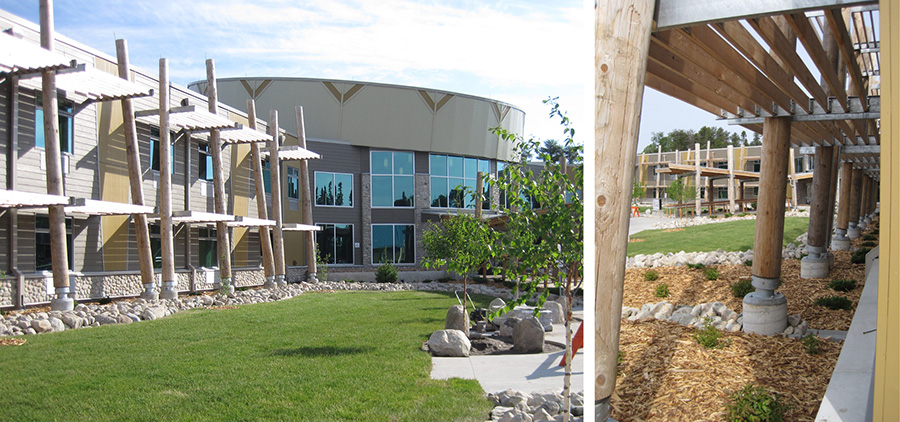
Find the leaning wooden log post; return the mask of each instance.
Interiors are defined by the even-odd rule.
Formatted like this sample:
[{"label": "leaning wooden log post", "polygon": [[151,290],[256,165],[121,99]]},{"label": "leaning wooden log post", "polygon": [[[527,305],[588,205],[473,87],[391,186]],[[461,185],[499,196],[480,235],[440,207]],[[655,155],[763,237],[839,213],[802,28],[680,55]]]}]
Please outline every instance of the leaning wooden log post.
[{"label": "leaning wooden log post", "polygon": [[769,335],[781,333],[787,327],[787,300],[781,293],[774,291],[780,286],[781,265],[785,207],[786,179],[789,161],[791,117],[767,117],[764,122],[759,194],[757,201],[757,211],[752,272],[752,281],[755,291],[745,296],[743,301],[744,319],[743,331]]},{"label": "leaning wooden log post", "polygon": [[707,181],[706,198],[708,202],[709,208],[709,217],[712,218],[714,214],[714,194],[713,196],[714,188],[714,181],[711,177],[707,177]]},{"label": "leaning wooden log post", "polygon": [[475,196],[475,207],[474,214],[476,219],[481,220],[483,212],[482,210],[483,204],[483,181],[484,173],[479,171],[477,174],[475,190],[474,194]]},{"label": "leaning wooden log post", "polygon": [[826,254],[829,235],[827,231],[828,220],[832,218],[833,211],[828,209],[832,176],[833,155],[834,147],[829,146],[816,148],[812,190],[812,197],[808,227],[807,251],[808,255],[801,260],[801,278],[820,278],[828,276],[830,268],[829,260]]},{"label": "leaning wooden log post", "polygon": [[608,419],[610,398],[614,391],[615,385],[629,220],[629,208],[633,178],[633,167],[636,158],[640,117],[654,5],[654,0],[611,0],[597,3],[595,26],[595,124],[594,159],[596,164],[594,177],[595,237],[596,262],[595,271],[595,330],[595,405],[597,422]]},{"label": "leaning wooden log post", "polygon": [[160,163],[159,202],[162,272],[162,289],[159,294],[159,298],[170,299],[177,299],[176,279],[174,257],[174,239],[172,213],[171,169],[173,164],[171,160],[171,149],[169,119],[169,87],[168,64],[167,59],[161,58],[159,62],[159,156]]},{"label": "leaning wooden log post", "polygon": [[[835,218],[835,208],[836,192],[838,184],[838,176],[840,165],[840,160],[841,146],[837,145],[833,147],[831,171],[831,178],[829,186],[829,201],[827,206],[826,233],[827,238],[825,243],[826,249],[832,249],[833,229]],[[832,268],[834,264],[834,256],[831,251],[827,251],[826,254],[829,260],[829,264]]]},{"label": "leaning wooden log post", "polygon": [[273,239],[273,255],[275,267],[275,281],[276,285],[286,285],[286,273],[284,252],[283,221],[281,179],[281,163],[278,152],[280,145],[280,132],[278,122],[278,114],[277,110],[270,110],[269,119],[269,129],[272,139],[269,143],[270,177],[270,181],[272,201],[272,212],[273,218],[276,222]]},{"label": "leaning wooden log post", "polygon": [[727,146],[727,164],[729,173],[727,190],[729,205],[729,212],[733,214],[737,212],[735,200],[735,188],[734,149],[732,145]]},{"label": "leaning wooden log post", "polygon": [[867,210],[867,206],[869,198],[870,190],[870,184],[871,178],[863,172],[862,175],[862,185],[860,197],[860,208],[857,226],[861,231],[866,229],[868,224],[866,220]]},{"label": "leaning wooden log post", "polygon": [[[47,190],[47,194],[65,196],[64,191],[58,121],[58,102],[56,90],[56,75],[54,70],[44,70],[42,74],[43,127],[44,131]],[[48,206],[53,280],[56,297],[51,300],[51,310],[70,310],[74,308],[74,302],[70,295],[69,265],[67,250],[64,207],[60,205]],[[41,47],[52,52],[54,48],[54,20],[52,0],[41,0],[40,7]]]},{"label": "leaning wooden log post", "polygon": [[[661,199],[662,197],[660,190],[660,176],[659,167],[661,164],[662,159],[661,150],[661,145],[658,147],[655,176],[656,180],[655,197],[657,199]],[[661,206],[661,201],[660,204]]]},{"label": "leaning wooden log post", "polygon": [[840,179],[840,195],[838,203],[838,213],[837,224],[834,237],[832,239],[832,250],[849,250],[850,246],[850,239],[847,235],[849,229],[852,182],[852,162],[841,162]]},{"label": "leaning wooden log post", "polygon": [[[302,224],[313,225],[311,192],[310,185],[308,164],[308,160],[301,160],[299,164],[300,180],[300,197],[302,213]],[[314,237],[315,233],[307,230],[304,234],[307,256],[307,281],[312,282],[317,282],[317,271],[316,248]],[[307,147],[306,143],[305,126],[302,106],[295,107],[297,122],[298,142],[300,147],[305,149]]]},{"label": "leaning wooden log post", "polygon": [[[132,202],[137,205],[144,205],[144,196],[142,186],[142,173],[133,105],[130,98],[121,99],[123,118],[123,125],[125,136],[127,162]],[[155,287],[153,260],[146,214],[133,214],[133,219],[143,290],[140,297],[150,300],[158,299],[159,295]],[[127,42],[123,39],[117,39],[116,44],[119,77],[128,81],[130,70]]]},{"label": "leaning wooden log post", "polygon": [[694,216],[695,218],[701,216],[701,197],[700,192],[701,186],[700,151],[700,144],[695,142],[694,159],[695,174],[694,177],[695,199]]},{"label": "leaning wooden log post", "polygon": [[[214,208],[216,214],[227,214],[226,202],[225,179],[223,161],[223,147],[219,129],[212,129],[210,133],[210,148],[213,166]],[[224,293],[233,294],[234,288],[232,281],[231,256],[231,249],[228,224],[224,221],[216,221],[219,276],[216,287],[222,289]],[[218,110],[214,59],[206,59],[208,108],[210,113],[217,114]]]},{"label": "leaning wooden log post", "polygon": [[791,191],[791,209],[795,211],[798,207],[798,194],[797,187],[796,170],[794,150],[793,148],[789,148],[789,159],[788,164],[789,168]]},{"label": "leaning wooden log post", "polygon": [[851,174],[851,182],[848,225],[848,229],[847,234],[850,239],[857,239],[860,235],[860,230],[858,226],[862,184],[862,179],[863,175],[861,169],[853,168]]},{"label": "leaning wooden log post", "polygon": [[[259,143],[253,142],[251,145],[251,157],[258,212],[258,218],[263,219],[268,219],[267,203],[265,194],[263,174]],[[266,288],[273,288],[276,286],[275,281],[275,267],[270,232],[268,226],[259,226],[259,235],[262,252],[264,272],[266,279],[263,286]],[[254,130],[257,129],[255,101],[252,99],[248,99],[247,104],[249,127]]]}]

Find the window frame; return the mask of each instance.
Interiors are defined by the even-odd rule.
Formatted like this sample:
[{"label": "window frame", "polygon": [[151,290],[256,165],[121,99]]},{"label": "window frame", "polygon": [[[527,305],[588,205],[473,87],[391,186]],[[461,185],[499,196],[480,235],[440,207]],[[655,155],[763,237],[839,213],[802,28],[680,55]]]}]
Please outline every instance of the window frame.
[{"label": "window frame", "polygon": [[[492,176],[491,167],[491,160],[482,158],[430,153],[428,162],[429,164],[429,195],[428,199],[429,208],[437,209],[474,210],[475,206],[474,200],[469,204],[470,197],[466,194],[466,190],[470,188],[474,192],[477,182],[477,173],[480,171],[482,163],[486,164],[487,171],[483,173],[487,176]],[[435,201],[433,191],[436,185],[435,179],[440,179],[446,182],[446,206],[434,205]],[[491,204],[491,184],[485,183],[482,188],[483,189],[481,193],[484,199],[482,203],[482,210],[490,210]],[[450,158],[461,158],[463,167],[461,176],[454,176],[450,174]],[[442,157],[446,159],[445,170],[445,174],[434,174],[432,166],[432,160],[436,157]],[[467,163],[474,159],[475,165],[475,177],[468,177],[467,170]],[[459,194],[455,193],[458,186],[463,186],[462,194],[463,196],[461,200],[455,197]],[[464,182],[451,187],[451,180],[461,180]],[[459,203],[461,201],[463,206],[457,207],[450,205]]]},{"label": "window frame", "polygon": [[[353,208],[353,194],[354,174],[350,173],[323,171],[314,171],[314,180],[315,192],[314,205],[318,207],[349,208]],[[318,183],[320,174],[325,175],[330,175],[332,180],[331,189],[331,196],[335,203],[337,197],[336,193],[337,185],[336,176],[338,175],[350,177],[350,193],[344,201],[345,203],[349,202],[349,205],[323,204],[319,204],[319,196]]]},{"label": "window frame", "polygon": [[[376,226],[390,226],[391,228],[392,235],[396,236],[396,226],[409,226],[413,228],[412,239],[413,242],[412,247],[412,262],[397,262],[397,257],[393,255],[391,264],[401,266],[415,266],[417,261],[416,250],[416,238],[417,228],[415,223],[373,223],[369,225],[371,242],[370,249],[371,255],[370,259],[373,266],[379,266],[383,263],[376,261],[375,246],[375,239],[374,232]],[[391,245],[392,255],[396,248],[396,237],[394,237]]]},{"label": "window frame", "polygon": [[[151,127],[149,137],[150,144],[149,155],[149,170],[159,173],[161,165],[159,158],[160,158],[159,151],[161,147],[159,128]],[[170,174],[175,174],[175,148],[170,147]]]},{"label": "window frame", "polygon": [[[285,194],[288,199],[295,200],[300,200],[300,173],[298,168],[291,166],[286,166],[285,177]],[[291,190],[292,182],[293,180],[294,192],[293,196]]]},{"label": "window frame", "polygon": [[[75,115],[74,102],[57,96],[58,106],[58,125],[60,132],[60,150],[61,154],[74,155],[74,123]],[[35,131],[34,137],[35,141],[35,147],[44,150],[46,147],[46,141],[44,137],[43,111],[42,96],[41,91],[35,91],[34,119]],[[63,148],[63,133],[67,134],[65,143],[67,148]],[[64,125],[66,129],[64,133],[63,129]]]},{"label": "window frame", "polygon": [[[46,235],[49,239],[45,246],[49,249],[51,240],[49,238],[50,231],[49,226],[49,216],[45,215],[34,215],[34,237],[35,243],[34,264],[35,272],[52,272],[52,252],[51,254],[48,266],[45,268],[39,268],[38,255],[37,251],[43,242],[38,242],[38,235]],[[74,240],[72,230],[74,222],[72,217],[65,217],[66,238],[68,269],[70,271],[74,271]],[[38,223],[39,219],[43,219],[47,221],[47,227],[38,227]]]},{"label": "window frame", "polygon": [[[355,225],[352,223],[340,223],[318,222],[314,225],[321,227],[321,230],[315,232],[315,241],[317,249],[320,253],[323,252],[319,247],[319,234],[324,232],[327,228],[327,226],[331,226],[333,242],[331,246],[330,261],[325,263],[326,265],[349,266],[355,265],[355,245],[356,241],[355,236]],[[351,244],[350,262],[336,263],[337,251],[337,241],[335,243],[337,226],[349,226],[350,230],[350,246]]]},{"label": "window frame", "polygon": [[[204,226],[200,226],[198,229],[197,240],[198,238],[198,267],[205,268],[218,268],[218,241],[217,232],[214,227]],[[213,264],[208,266],[204,264],[200,261],[204,259],[203,254],[203,242],[209,243],[211,250],[215,252],[212,254],[213,260]]]},{"label": "window frame", "polygon": [[[415,196],[416,183],[415,178],[415,152],[410,151],[370,150],[369,160],[370,182],[370,207],[377,209],[388,209],[392,208],[409,209],[413,209],[416,207]],[[391,177],[391,199],[392,205],[375,205],[375,177]],[[395,205],[398,199],[396,195],[397,177],[404,178],[410,178],[412,181],[412,194],[409,198],[410,205]],[[375,173],[373,167],[373,161],[372,156],[377,153],[387,153],[391,154],[391,164],[390,162],[391,173]],[[395,173],[395,158],[396,154],[409,154],[411,157],[411,164],[412,166],[410,174],[399,174]]]},{"label": "window frame", "polygon": [[[197,157],[197,178],[202,181],[211,182],[214,180],[212,159],[212,155],[211,151],[212,147],[208,142],[199,142],[197,149],[198,156]],[[207,176],[202,176],[201,174],[205,170]]]}]

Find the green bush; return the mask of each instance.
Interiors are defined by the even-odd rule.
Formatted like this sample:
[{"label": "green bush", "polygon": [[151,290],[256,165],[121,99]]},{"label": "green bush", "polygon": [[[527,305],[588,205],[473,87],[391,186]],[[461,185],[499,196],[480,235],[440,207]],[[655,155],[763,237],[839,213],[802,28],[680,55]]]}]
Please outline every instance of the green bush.
[{"label": "green bush", "polygon": [[704,275],[707,280],[717,280],[720,274],[719,271],[715,268],[709,267],[704,270]]},{"label": "green bush", "polygon": [[754,291],[755,289],[752,285],[752,279],[743,279],[731,285],[731,289],[735,297],[742,298],[748,294]]},{"label": "green bush", "polygon": [[731,422],[780,422],[784,420],[784,415],[790,407],[781,401],[781,396],[772,393],[763,387],[757,386],[751,383],[730,395],[726,404],[727,420]]},{"label": "green bush", "polygon": [[726,218],[730,218],[734,215],[729,212],[726,212],[724,216]]},{"label": "green bush", "polygon": [[658,280],[659,276],[658,272],[654,270],[649,270],[644,273],[644,277],[645,281],[649,281],[647,282]]},{"label": "green bush", "polygon": [[848,292],[854,290],[856,287],[856,280],[848,279],[838,279],[830,281],[829,285],[830,288],[836,291],[843,292]]},{"label": "green bush", "polygon": [[381,283],[393,283],[397,281],[398,277],[398,271],[396,267],[391,263],[383,263],[376,269],[375,274],[376,282]]},{"label": "green bush", "polygon": [[851,257],[851,263],[856,264],[861,264],[865,263],[865,255],[872,249],[866,248],[861,248],[853,253]]},{"label": "green bush", "polygon": [[866,241],[862,243],[861,242],[861,246],[868,247],[874,247],[878,245],[874,242],[870,241]]},{"label": "green bush", "polygon": [[722,333],[712,325],[712,318],[705,318],[702,329],[693,334],[693,338],[701,345],[709,349],[714,349],[723,348],[729,344],[722,339]]},{"label": "green bush", "polygon": [[686,264],[687,267],[692,269],[696,269],[700,270],[705,268],[705,265],[702,263],[697,263],[695,264]]},{"label": "green bush", "polygon": [[861,238],[865,241],[872,241],[877,240],[877,237],[871,234],[867,234]]},{"label": "green bush", "polygon": [[827,308],[831,310],[851,310],[853,305],[851,300],[841,296],[829,296],[827,297],[821,297],[815,300],[815,305],[822,306]]},{"label": "green bush", "polygon": [[820,339],[811,333],[802,338],[802,343],[806,348],[807,353],[812,354],[816,354],[820,353],[819,344],[820,346]]},{"label": "green bush", "polygon": [[669,296],[670,294],[668,286],[666,283],[662,283],[658,285],[657,284],[655,291],[655,296],[657,297],[664,298]]},{"label": "green bush", "polygon": [[753,265],[753,261],[751,260],[746,260],[742,263],[746,266],[751,267]]}]

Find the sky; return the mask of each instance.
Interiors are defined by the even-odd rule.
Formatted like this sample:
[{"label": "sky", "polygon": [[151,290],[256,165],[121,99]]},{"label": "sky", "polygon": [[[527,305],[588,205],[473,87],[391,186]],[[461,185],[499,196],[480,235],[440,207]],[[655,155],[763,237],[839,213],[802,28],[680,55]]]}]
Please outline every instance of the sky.
[{"label": "sky", "polygon": [[[511,104],[526,111],[524,135],[557,140],[563,135],[558,121],[550,120],[543,100],[555,96],[576,126],[576,141],[583,143],[592,136],[593,50],[593,2],[580,0],[537,1],[467,0],[420,1],[416,0],[359,1],[245,0],[55,0],[54,7],[56,32],[115,57],[115,38],[127,38],[132,66],[156,70],[160,57],[168,57],[171,81],[183,85],[205,78],[205,59],[214,58],[218,78],[253,76],[327,78],[415,86],[481,96]],[[667,132],[676,128],[693,129],[716,124],[713,116],[647,88],[645,94],[639,150],[649,143],[651,132]],[[0,0],[0,8],[38,23],[38,1]]]}]

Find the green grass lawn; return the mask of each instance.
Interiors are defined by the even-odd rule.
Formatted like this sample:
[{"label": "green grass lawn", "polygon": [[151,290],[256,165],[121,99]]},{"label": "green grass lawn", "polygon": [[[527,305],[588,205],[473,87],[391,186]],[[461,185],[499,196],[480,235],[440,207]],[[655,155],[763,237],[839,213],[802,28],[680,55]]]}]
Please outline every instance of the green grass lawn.
[{"label": "green grass lawn", "polygon": [[[452,295],[420,292],[340,292],[336,293],[309,293],[286,301],[242,306],[238,309],[186,311],[161,320],[29,336],[25,345],[0,347],[0,420],[116,420],[154,421],[158,420],[425,421],[485,421],[491,408],[476,380],[430,380],[431,355],[419,349],[434,330],[442,329],[447,309],[456,302]],[[489,298],[476,296],[479,306],[487,306]]]},{"label": "green grass lawn", "polygon": [[[633,239],[643,239],[639,242],[629,243],[627,253],[629,257],[639,254],[653,254],[659,252],[663,253],[684,251],[691,252],[713,251],[720,249],[727,251],[744,251],[753,248],[756,220],[742,220],[730,222],[709,224],[689,227],[685,227],[683,231],[675,231],[653,230],[641,232],[629,237]],[[785,222],[783,245],[794,242],[796,238],[808,230],[808,217],[786,217]]]}]

